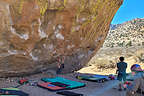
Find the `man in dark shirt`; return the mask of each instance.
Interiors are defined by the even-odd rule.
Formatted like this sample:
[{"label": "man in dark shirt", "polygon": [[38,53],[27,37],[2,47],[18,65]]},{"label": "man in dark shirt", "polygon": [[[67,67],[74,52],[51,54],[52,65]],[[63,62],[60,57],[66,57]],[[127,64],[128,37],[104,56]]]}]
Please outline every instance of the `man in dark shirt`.
[{"label": "man in dark shirt", "polygon": [[[127,63],[124,62],[124,57],[120,57],[119,59],[120,61],[121,62],[117,63],[117,69],[118,75],[117,79],[120,81],[119,86],[119,91],[123,90],[122,89],[122,82],[123,84],[126,80],[126,73]],[[125,88],[124,87],[124,89],[125,89]]]}]

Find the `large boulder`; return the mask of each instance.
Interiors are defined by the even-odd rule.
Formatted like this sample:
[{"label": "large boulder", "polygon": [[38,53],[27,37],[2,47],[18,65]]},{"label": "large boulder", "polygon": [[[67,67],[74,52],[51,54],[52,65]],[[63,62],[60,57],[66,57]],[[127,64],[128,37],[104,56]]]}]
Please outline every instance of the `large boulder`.
[{"label": "large boulder", "polygon": [[102,45],[108,32],[110,23],[115,13],[116,13],[123,1],[121,0],[0,0],[0,77],[15,76],[30,74],[42,71],[51,69],[56,70],[57,66],[57,58],[64,56],[65,67],[63,71],[64,73],[71,72],[78,70],[86,65],[89,60],[95,55],[97,51]]}]

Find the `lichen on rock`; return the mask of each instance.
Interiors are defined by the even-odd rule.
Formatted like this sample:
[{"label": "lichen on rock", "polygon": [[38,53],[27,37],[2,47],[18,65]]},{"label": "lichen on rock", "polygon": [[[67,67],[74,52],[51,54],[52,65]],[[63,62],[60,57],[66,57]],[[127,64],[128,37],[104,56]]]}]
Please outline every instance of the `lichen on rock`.
[{"label": "lichen on rock", "polygon": [[71,72],[78,70],[84,66],[98,50],[102,45],[108,32],[110,23],[114,15],[122,3],[122,0],[0,0],[0,43],[0,77],[13,76],[36,73],[47,69],[51,69],[56,70],[57,67],[56,62],[57,58],[61,56],[65,56],[65,68],[63,71],[64,73]]}]

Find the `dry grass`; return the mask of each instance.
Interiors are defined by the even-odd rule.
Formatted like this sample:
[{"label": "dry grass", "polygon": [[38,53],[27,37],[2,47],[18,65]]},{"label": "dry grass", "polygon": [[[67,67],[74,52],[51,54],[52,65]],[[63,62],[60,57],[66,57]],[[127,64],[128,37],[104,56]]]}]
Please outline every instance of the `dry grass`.
[{"label": "dry grass", "polygon": [[[101,72],[100,74],[110,73],[114,74],[116,69],[116,63],[120,61],[118,60],[120,56],[124,56],[125,58],[125,62],[129,63],[128,64],[127,72],[130,72],[131,71],[130,68],[133,64],[140,64],[143,69],[144,69],[144,48],[135,48],[133,47],[131,48],[124,49],[120,48],[115,48],[105,49],[101,49],[91,60],[88,64],[90,67],[83,68],[83,69],[78,72],[94,73],[94,74],[100,72]],[[89,69],[89,72],[88,71]]]}]

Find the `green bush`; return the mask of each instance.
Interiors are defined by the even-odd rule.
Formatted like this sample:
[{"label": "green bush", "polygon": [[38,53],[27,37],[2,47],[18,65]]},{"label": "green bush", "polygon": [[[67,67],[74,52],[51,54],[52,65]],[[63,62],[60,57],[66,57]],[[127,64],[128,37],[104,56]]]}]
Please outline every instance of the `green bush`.
[{"label": "green bush", "polygon": [[132,46],[132,41],[130,41],[126,44],[127,48],[128,46]]}]

